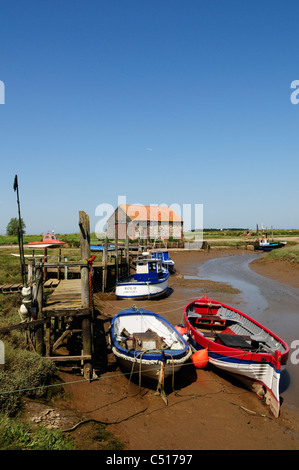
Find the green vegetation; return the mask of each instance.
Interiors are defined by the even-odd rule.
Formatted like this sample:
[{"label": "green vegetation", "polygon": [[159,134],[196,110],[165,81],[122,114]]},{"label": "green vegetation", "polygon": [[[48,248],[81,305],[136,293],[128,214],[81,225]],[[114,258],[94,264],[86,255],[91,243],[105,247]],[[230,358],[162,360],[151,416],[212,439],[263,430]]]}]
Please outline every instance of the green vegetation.
[{"label": "green vegetation", "polygon": [[212,247],[223,246],[234,248],[246,247],[248,243],[244,242],[246,241],[239,240],[241,241],[229,240],[229,239],[227,240],[223,239],[225,240],[216,241],[212,240],[208,240],[208,244]]},{"label": "green vegetation", "polygon": [[[46,398],[49,393],[47,386],[55,380],[56,367],[52,362],[32,351],[27,350],[27,343],[25,333],[16,330],[7,335],[0,337],[4,344],[5,362],[5,368],[0,370],[0,449],[69,449],[73,447],[61,432],[49,430],[41,426],[32,428],[27,424],[21,422],[20,417],[22,410],[22,398],[26,396],[32,398]],[[21,294],[0,294],[0,326],[14,325],[20,322],[18,311],[21,301]],[[0,251],[0,284],[21,282],[19,258],[12,256],[10,251]]]},{"label": "green vegetation", "polygon": [[48,385],[54,377],[56,369],[55,365],[47,359],[38,355],[37,353],[13,346],[9,341],[4,341],[5,351],[5,369],[0,371],[0,408],[1,412],[10,417],[15,416],[20,412],[22,405],[22,396],[28,396],[32,398],[41,397],[45,397],[47,393],[46,385]]},{"label": "green vegetation", "polygon": [[74,450],[75,448],[71,440],[65,437],[61,430],[50,430],[42,425],[38,426],[3,416],[0,419],[0,450]]},{"label": "green vegetation", "polygon": [[[7,226],[6,230],[6,234],[9,236],[18,236],[19,230],[19,219],[15,218],[11,218]],[[21,219],[21,230],[24,236],[26,226],[22,218]]]},{"label": "green vegetation", "polygon": [[18,250],[15,249],[8,252],[7,250],[3,251],[2,249],[0,252],[0,284],[17,283],[21,283],[22,281],[21,273],[20,268],[20,257],[12,256],[11,253],[18,253]]},{"label": "green vegetation", "polygon": [[266,254],[267,257],[262,256],[265,260],[278,261],[276,260],[287,261],[291,263],[291,264],[295,264],[299,263],[299,245],[297,244],[298,245],[286,246],[272,251]]},{"label": "green vegetation", "polygon": [[[214,229],[203,229],[203,231],[193,231],[184,233],[185,238],[190,240],[190,235],[194,234],[198,236],[201,235],[204,241],[206,241],[211,247],[224,246],[235,248],[245,247],[249,244],[253,244],[257,238],[257,232],[252,230],[235,228],[225,229]],[[299,230],[295,229],[277,229],[273,231],[273,238],[277,241],[279,241],[281,236],[283,239],[291,237],[299,237]],[[296,241],[289,240],[287,245],[296,245]],[[272,237],[272,230],[268,230],[268,235],[271,240]],[[258,235],[261,237],[261,230]]]},{"label": "green vegetation", "polygon": [[[82,444],[80,436],[69,438],[62,431],[48,429],[42,424],[31,424],[23,420],[22,416],[24,401],[26,397],[47,402],[53,394],[62,392],[58,377],[58,372],[53,362],[39,355],[30,349],[30,345],[24,331],[13,330],[9,334],[1,335],[0,339],[4,342],[5,362],[4,370],[0,368],[0,450],[65,450],[80,449]],[[8,250],[0,249],[0,284],[21,283],[20,264],[20,258],[11,255],[11,253],[19,254],[18,246],[13,246]],[[0,326],[15,325],[21,321],[18,311],[21,303],[21,294],[16,292],[11,294],[0,294]],[[94,441],[99,449],[113,450],[122,449],[124,445],[107,431],[105,425],[96,425],[95,430],[95,435],[87,438]],[[70,249],[65,250],[68,261],[75,261],[80,259],[80,250],[76,248]],[[58,255],[57,249],[48,250],[49,257]],[[8,237],[1,237],[3,244],[7,244]],[[39,238],[31,236],[32,241]],[[64,254],[62,248],[62,259]]]},{"label": "green vegetation", "polygon": [[[61,234],[57,233],[56,235],[58,239],[67,243],[68,247],[72,247],[77,248],[80,246],[80,233],[65,234]],[[0,245],[18,245],[18,239],[17,235],[0,235]],[[24,247],[28,242],[38,241],[42,241],[44,235],[40,234],[35,235],[24,235],[23,237]],[[99,242],[94,232],[90,234],[91,239],[91,243],[98,244]]]},{"label": "green vegetation", "polygon": [[[204,240],[211,238],[237,238],[239,237],[244,238],[248,238],[253,239],[257,237],[257,233],[255,230],[241,229],[230,229],[203,229],[203,236]],[[299,236],[299,229],[274,229],[273,232],[273,238],[282,237],[295,237]],[[272,229],[267,231],[269,237],[272,237]],[[261,237],[261,230],[259,234]]]}]

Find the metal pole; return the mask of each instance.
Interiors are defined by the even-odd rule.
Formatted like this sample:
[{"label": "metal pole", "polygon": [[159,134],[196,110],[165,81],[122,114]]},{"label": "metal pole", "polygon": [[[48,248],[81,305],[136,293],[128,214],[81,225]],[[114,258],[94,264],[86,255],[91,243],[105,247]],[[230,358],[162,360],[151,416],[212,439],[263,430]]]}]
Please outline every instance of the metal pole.
[{"label": "metal pole", "polygon": [[15,176],[14,183],[13,187],[14,191],[17,191],[17,196],[18,214],[19,220],[18,235],[18,239],[20,255],[21,273],[23,285],[27,285],[26,280],[26,276],[25,261],[23,245],[23,233],[21,221],[21,217],[20,206],[19,197],[18,178],[16,174]]}]

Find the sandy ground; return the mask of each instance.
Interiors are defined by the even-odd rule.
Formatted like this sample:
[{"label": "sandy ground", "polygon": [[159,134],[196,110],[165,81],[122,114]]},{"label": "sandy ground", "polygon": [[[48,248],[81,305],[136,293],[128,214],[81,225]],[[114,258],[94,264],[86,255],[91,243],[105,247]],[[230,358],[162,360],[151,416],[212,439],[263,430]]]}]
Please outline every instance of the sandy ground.
[{"label": "sandy ground", "polygon": [[[107,429],[124,444],[126,450],[157,450],[182,451],[222,449],[239,450],[261,449],[270,450],[286,450],[299,449],[299,415],[289,409],[286,404],[282,404],[280,417],[275,419],[264,402],[260,401],[254,393],[241,387],[239,383],[233,382],[209,366],[201,370],[195,369],[192,364],[186,365],[174,378],[174,383],[170,382],[167,387],[168,406],[154,390],[139,384],[137,375],[134,381],[120,372],[113,356],[108,350],[107,365],[103,363],[98,372],[98,379],[90,383],[83,382],[82,377],[66,373],[60,373],[61,379],[69,384],[64,386],[65,392],[64,398],[55,402],[55,406],[73,413],[77,423],[80,416],[84,420],[92,420],[70,432],[80,449],[84,450],[100,448],[93,437],[95,421],[107,423]],[[171,276],[169,283],[169,295],[162,300],[139,302],[138,306],[150,309],[163,315],[174,325],[181,322],[184,305],[189,301],[203,294],[218,299],[220,294],[223,302],[233,305],[234,291],[228,286],[218,283],[188,279],[184,277],[195,275],[198,264],[216,256],[224,256],[232,254],[231,250],[212,249],[208,252],[171,252],[176,264],[177,273]],[[106,332],[111,319],[119,310],[134,305],[132,301],[117,301],[113,294],[95,294],[95,302],[99,310],[98,318]],[[283,282],[289,282],[291,273],[292,285],[296,281],[299,288],[299,274],[290,267],[289,276],[285,265],[284,271],[279,270]],[[277,271],[274,267],[260,264],[254,268],[261,274],[277,279]],[[234,250],[233,254],[241,253],[241,250]]]}]

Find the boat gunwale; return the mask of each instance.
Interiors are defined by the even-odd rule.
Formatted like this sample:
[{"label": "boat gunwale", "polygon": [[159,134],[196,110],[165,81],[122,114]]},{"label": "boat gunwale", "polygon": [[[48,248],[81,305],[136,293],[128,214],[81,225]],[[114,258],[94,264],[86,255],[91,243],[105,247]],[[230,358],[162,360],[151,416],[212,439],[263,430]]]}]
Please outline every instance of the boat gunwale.
[{"label": "boat gunwale", "polygon": [[[209,351],[225,356],[225,353],[231,353],[237,350],[240,355],[240,361],[262,362],[261,361],[263,357],[265,359],[273,365],[277,362],[275,355],[270,353],[262,352],[246,351],[245,349],[228,346],[217,343],[204,336],[204,333],[201,333],[193,326],[188,318],[187,309],[193,304],[200,301],[209,305],[218,304],[244,317],[258,326],[264,331],[269,334],[282,345],[285,350],[284,352],[279,351],[281,363],[286,363],[289,353],[289,345],[266,327],[261,324],[251,317],[233,307],[227,305],[221,302],[215,301],[211,299],[206,300],[202,298],[198,298],[187,304],[184,309],[184,315],[187,322],[188,326],[198,338],[203,339],[204,343],[209,346]],[[242,352],[244,356],[241,358]],[[193,341],[197,342],[194,338]]]},{"label": "boat gunwale", "polygon": [[[169,321],[160,315],[148,310],[143,309],[141,308],[139,313],[142,315],[154,317],[162,323],[168,328],[171,333],[175,333],[178,339],[182,344],[182,349],[175,349],[167,348],[154,350],[144,351],[129,350],[120,346],[116,338],[114,331],[114,325],[116,320],[120,317],[124,317],[129,316],[138,315],[138,311],[132,311],[126,312],[127,309],[120,312],[113,317],[110,328],[110,332],[112,344],[114,348],[122,354],[131,359],[140,360],[142,357],[142,360],[164,360],[163,356],[163,352],[172,356],[171,358],[166,358],[167,361],[171,361],[181,359],[186,356],[191,347],[183,337]],[[137,351],[138,355],[135,354]]]}]

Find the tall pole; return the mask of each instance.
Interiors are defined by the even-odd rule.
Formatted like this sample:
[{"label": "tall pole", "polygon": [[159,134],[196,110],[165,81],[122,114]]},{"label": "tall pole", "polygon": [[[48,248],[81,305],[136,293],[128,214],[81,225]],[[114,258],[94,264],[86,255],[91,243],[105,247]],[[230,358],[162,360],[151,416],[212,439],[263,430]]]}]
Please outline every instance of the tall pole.
[{"label": "tall pole", "polygon": [[[81,256],[81,261],[83,261],[87,264],[81,267],[81,287],[82,307],[91,311],[92,307],[90,295],[89,274],[89,268],[88,261],[90,257],[90,223],[88,215],[83,211],[79,211],[80,242]],[[83,351],[83,355],[91,357],[92,353],[92,345],[91,322],[90,313],[82,318],[82,333]],[[91,380],[93,373],[93,369],[91,359],[85,360],[84,358],[83,375],[86,380]]]},{"label": "tall pole", "polygon": [[18,178],[16,174],[15,176],[13,188],[17,193],[18,216],[19,219],[18,236],[19,249],[20,255],[21,273],[23,285],[26,285],[26,276],[25,261],[23,245],[23,231],[22,229],[20,205],[19,197]]}]

